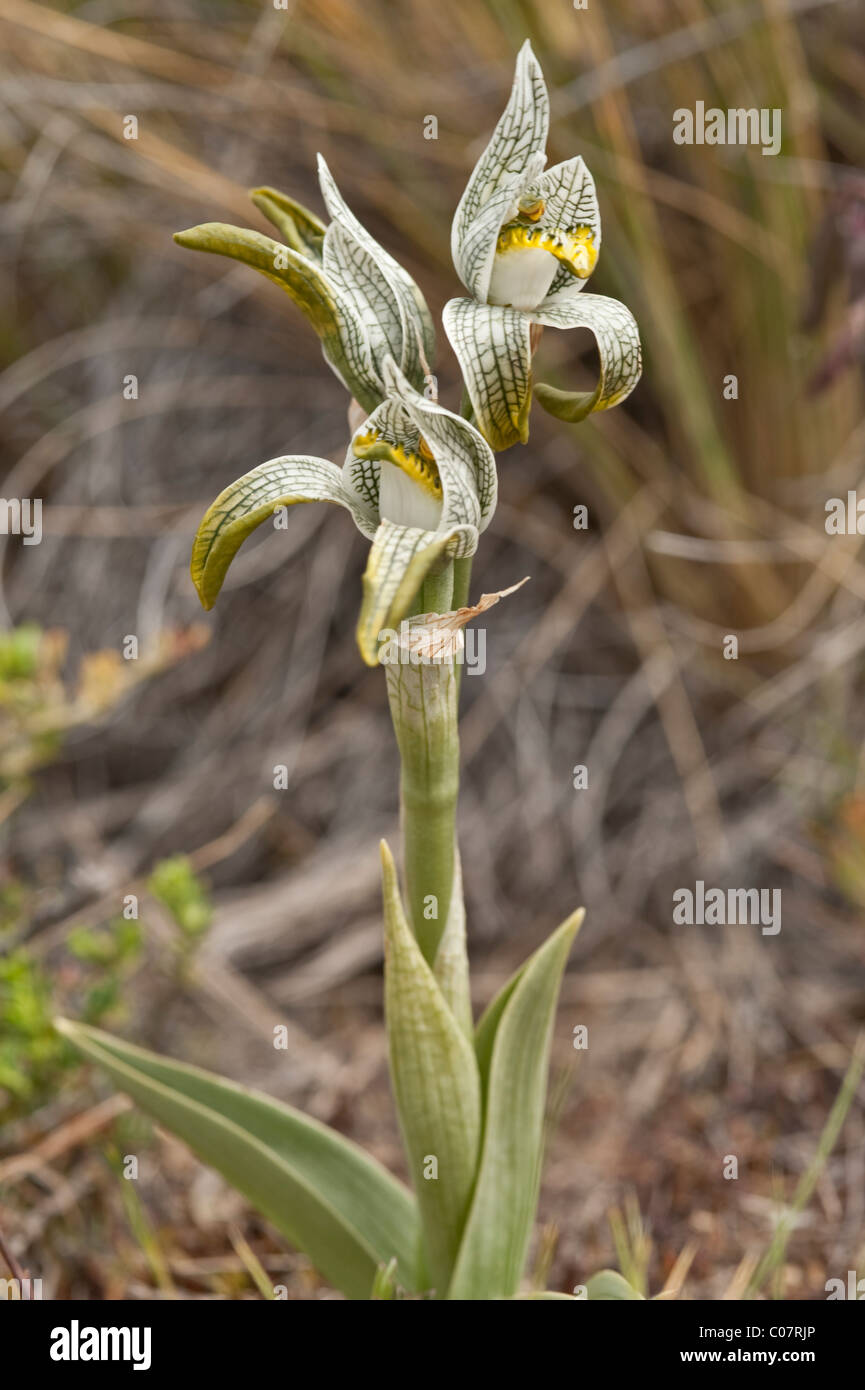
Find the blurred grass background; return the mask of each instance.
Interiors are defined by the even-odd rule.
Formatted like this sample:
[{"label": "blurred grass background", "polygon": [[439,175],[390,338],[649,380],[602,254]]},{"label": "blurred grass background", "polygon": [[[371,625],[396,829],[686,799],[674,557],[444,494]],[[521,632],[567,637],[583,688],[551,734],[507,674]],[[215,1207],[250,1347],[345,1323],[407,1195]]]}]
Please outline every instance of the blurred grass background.
[{"label": "blurred grass background", "polygon": [[[170,232],[209,219],[263,227],[245,190],[271,183],[319,211],[313,156],[321,149],[352,208],[422,285],[435,314],[459,288],[448,256],[451,212],[507,96],[516,48],[530,36],[553,94],[550,163],[582,152],[599,186],[605,241],[592,289],[625,300],[643,330],[645,377],[626,406],[570,429],[534,410],[530,443],[500,456],[501,505],[475,564],[475,592],[533,580],[489,619],[487,675],[464,680],[464,858],[477,1005],[577,901],[589,909],[560,1010],[538,1268],[565,1289],[616,1258],[630,1230],[654,1290],[686,1273],[683,1297],[719,1298],[741,1286],[813,1152],[865,1013],[865,812],[861,656],[865,643],[865,575],[858,536],[827,537],[824,504],[861,484],[865,267],[865,63],[861,9],[831,0],[558,3],[287,0],[287,8],[228,0],[48,5],[2,0],[2,444],[5,495],[45,499],[43,544],[1,540],[0,763],[3,849],[0,1089],[7,1115],[0,1153],[0,1221],[14,1250],[56,1297],[258,1296],[250,1251],[293,1298],[327,1296],[310,1271],[172,1140],[151,1134],[58,1046],[47,1021],[57,1007],[99,1018],[152,1046],[216,1068],[299,1103],[400,1166],[381,1032],[376,836],[396,837],[396,765],[381,679],[360,666],[353,638],[366,547],[344,515],[307,507],[240,554],[214,615],[201,614],[187,575],[188,546],[201,513],[225,483],[267,457],[294,451],[343,458],[346,398],[293,305],[250,271],[176,248]],[[860,1093],[808,1211],[799,1216],[778,1287],[786,1298],[814,1298],[865,1255],[865,1121]],[[671,892],[695,882],[783,889],[783,931],[671,927]],[[673,111],[708,106],[781,108],[783,150],[674,145]],[[593,349],[576,334],[545,334],[537,370],[558,386],[590,381]],[[440,333],[440,397],[458,402],[456,366]],[[117,1177],[117,1154],[143,1153],[136,1190]],[[129,893],[140,898],[140,932],[121,916]],[[271,1047],[276,1022],[290,1027],[289,1052]],[[739,1181],[721,1179],[726,1154],[739,1155]],[[569,1047],[576,1025],[589,1026],[588,1052]],[[573,530],[573,507],[589,506],[590,530]],[[574,765],[588,765],[589,790],[573,790]],[[273,792],[275,765],[287,766],[289,790]],[[139,638],[139,661],[121,658],[127,635]]]}]

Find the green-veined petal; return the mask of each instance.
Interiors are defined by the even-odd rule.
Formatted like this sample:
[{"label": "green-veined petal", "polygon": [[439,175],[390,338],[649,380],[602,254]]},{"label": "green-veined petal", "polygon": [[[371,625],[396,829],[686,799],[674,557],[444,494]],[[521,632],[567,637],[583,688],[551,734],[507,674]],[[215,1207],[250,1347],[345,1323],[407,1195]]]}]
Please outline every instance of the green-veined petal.
[{"label": "green-veined petal", "polygon": [[[491,233],[493,248],[498,227],[507,215],[507,205],[519,192],[522,185],[537,177],[545,161],[544,153],[549,125],[549,99],[540,66],[527,40],[518,56],[513,84],[507,105],[485,150],[477,162],[456,211],[452,227],[452,256],[460,279],[477,299],[485,299],[491,265],[487,241]],[[470,231],[485,207],[503,189],[506,195],[496,200],[502,211],[498,224],[485,220],[483,235],[470,236]]]},{"label": "green-veined petal", "polygon": [[423,1221],[426,1248],[433,1285],[443,1299],[457,1251],[475,1176],[481,1129],[480,1091],[477,1066],[471,1043],[452,1013],[408,925],[402,905],[395,867],[387,844],[381,842],[385,925],[385,1007],[392,1079],[413,1185]]},{"label": "green-veined petal", "polygon": [[319,177],[322,194],[332,219],[324,244],[324,267],[331,278],[338,280],[345,294],[351,296],[356,311],[365,323],[377,369],[386,353],[390,353],[415,384],[423,385],[427,367],[431,368],[436,348],[432,319],[420,290],[405,270],[371,236],[347,206],[323,158],[319,155]]},{"label": "green-veined petal", "polygon": [[351,512],[360,530],[370,536],[375,534],[376,515],[344,487],[341,471],[329,461],[312,456],[286,456],[263,463],[232,483],[218,496],[201,521],[193,544],[191,574],[203,606],[208,609],[212,607],[219,593],[227,571],[239,547],[252,531],[273,515],[276,507],[319,501],[339,504]]},{"label": "green-veined petal", "polygon": [[415,390],[390,360],[384,363],[383,380],[389,396],[398,400],[428,445],[434,457],[441,478],[443,494],[442,527],[471,523],[483,531],[491,518],[497,502],[497,474],[493,452],[479,431],[462,417],[456,415]]},{"label": "green-veined petal", "polygon": [[505,307],[484,305],[465,298],[450,300],[442,313],[445,330],[459,362],[478,428],[494,450],[502,450],[528,439],[528,421],[531,402],[531,319],[521,311]]},{"label": "green-veined petal", "polygon": [[541,405],[553,415],[572,423],[582,419],[593,411],[611,408],[626,398],[637,384],[641,373],[641,348],[638,327],[632,315],[625,305],[610,297],[574,292],[567,294],[561,292],[545,301],[530,317],[538,323],[561,329],[587,327],[595,336],[600,362],[599,380],[593,393],[566,393],[540,382],[535,386],[535,393]]},{"label": "green-veined petal", "polygon": [[257,231],[219,223],[207,223],[175,234],[174,240],[186,248],[228,256],[254,268],[288,293],[304,314],[321,340],[325,358],[346,387],[365,409],[372,410],[379,402],[382,395],[365,328],[350,299],[329,281],[322,268],[305,254],[283,245]]},{"label": "green-veined petal", "polygon": [[[547,170],[538,181],[538,195],[545,202],[545,210],[536,225],[572,234],[577,228],[588,228],[592,236],[592,244],[596,257],[601,247],[601,220],[594,180],[581,156],[577,156]],[[548,300],[562,289],[573,291],[581,288],[585,280],[576,281],[567,266],[560,266],[550,288]]]},{"label": "green-veined petal", "polygon": [[514,176],[495,191],[466,229],[460,245],[460,264],[458,268],[460,277],[474,298],[480,302],[487,302],[494,267],[499,233],[503,225],[509,222],[517,215],[519,198],[523,183],[523,176]]},{"label": "green-veined petal", "polygon": [[365,662],[373,666],[378,663],[378,638],[383,629],[395,630],[408,612],[422,583],[433,568],[446,559],[475,553],[479,532],[473,527],[458,527],[451,531],[440,532],[404,526],[383,519],[375,535],[363,580],[363,599],[357,632],[358,646]]}]

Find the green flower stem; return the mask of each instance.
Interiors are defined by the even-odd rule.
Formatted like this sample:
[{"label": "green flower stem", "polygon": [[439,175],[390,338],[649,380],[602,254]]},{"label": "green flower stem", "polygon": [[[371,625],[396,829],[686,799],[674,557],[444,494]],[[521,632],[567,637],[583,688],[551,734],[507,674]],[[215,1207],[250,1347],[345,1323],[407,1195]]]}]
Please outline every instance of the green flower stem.
[{"label": "green flower stem", "polygon": [[453,567],[454,571],[452,601],[453,609],[468,606],[473,557],[469,556],[455,561]]},{"label": "green flower stem", "polygon": [[[449,918],[455,873],[455,826],[459,779],[459,755],[456,666],[452,660],[409,662],[389,662],[385,667],[390,708],[401,759],[401,805],[406,896],[410,922],[425,959],[433,968]],[[423,611],[449,612],[453,573],[446,573],[424,584]]]},{"label": "green flower stem", "polygon": [[449,562],[440,573],[428,576],[422,587],[420,613],[434,612],[443,614],[451,611],[452,607],[455,577],[455,562]]},{"label": "green flower stem", "polygon": [[[470,556],[454,561],[454,575],[452,599],[452,606],[454,610],[468,605],[473,561],[473,557]],[[459,664],[456,671],[457,698],[459,698],[463,669],[463,665]]]}]

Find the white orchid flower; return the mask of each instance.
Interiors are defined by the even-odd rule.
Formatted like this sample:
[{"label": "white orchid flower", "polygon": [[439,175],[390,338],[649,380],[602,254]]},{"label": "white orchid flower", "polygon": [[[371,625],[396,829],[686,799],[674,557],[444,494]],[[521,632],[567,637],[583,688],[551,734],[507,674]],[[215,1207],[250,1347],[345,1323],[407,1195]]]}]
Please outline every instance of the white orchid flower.
[{"label": "white orchid flower", "polygon": [[332,220],[327,227],[305,207],[270,187],[253,191],[252,200],[285,238],[281,243],[254,230],[211,222],[175,234],[175,240],[184,247],[230,256],[258,270],[285,290],[304,313],[321,340],[325,359],[364,410],[371,411],[385,397],[381,366],[386,356],[393,358],[412,384],[421,389],[435,355],[434,325],[421,292],[406,271],[374,240],[346,205],[323,158],[318,155],[319,181],[324,201]]},{"label": "white orchid flower", "polygon": [[535,390],[541,403],[555,414],[572,421],[620,403],[636,385],[641,371],[640,339],[636,324],[627,307],[612,298],[581,293],[596,264],[601,242],[601,223],[593,179],[579,155],[545,171],[550,102],[540,67],[528,41],[519,53],[510,99],[488,145],[478,161],[455,213],[452,230],[452,253],[456,268],[471,297],[451,300],[444,309],[444,326],[459,361],[477,424],[496,450],[527,439],[532,387],[532,324],[563,328],[586,327],[594,334],[600,358],[600,376],[594,392],[570,394],[540,384]]},{"label": "white orchid flower", "polygon": [[385,399],[353,435],[343,468],[316,456],[279,457],[261,464],[227,487],[210,507],[196,532],[190,572],[204,608],[212,608],[234,555],[251,531],[289,505],[320,500],[344,506],[372,545],[364,578],[358,641],[365,662],[377,664],[379,632],[395,628],[407,614],[424,579],[450,560],[472,555],[495,508],[497,491],[495,463],[491,448],[473,425],[417,392],[392,359],[386,356],[380,365]]}]

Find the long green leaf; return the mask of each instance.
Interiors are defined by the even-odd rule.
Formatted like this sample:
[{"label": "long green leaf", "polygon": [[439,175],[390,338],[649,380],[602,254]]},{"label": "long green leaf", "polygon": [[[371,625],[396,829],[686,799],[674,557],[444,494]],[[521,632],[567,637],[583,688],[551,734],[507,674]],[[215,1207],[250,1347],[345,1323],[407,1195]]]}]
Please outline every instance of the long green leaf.
[{"label": "long green leaf", "polygon": [[394,863],[386,844],[381,843],[385,916],[385,1002],[392,1078],[409,1165],[421,1215],[433,1284],[439,1297],[444,1296],[459,1244],[475,1176],[480,1138],[481,1113],[478,1071],[471,1043],[453,1015],[407,923],[402,906]]},{"label": "long green leaf", "polygon": [[185,1141],[204,1162],[220,1171],[292,1244],[304,1251],[325,1279],[354,1299],[368,1299],[379,1265],[397,1257],[399,1282],[408,1290],[419,1291],[423,1282],[418,1265],[420,1237],[417,1207],[410,1193],[369,1156],[334,1131],[283,1104],[200,1069],[166,1059],[90,1027],[60,1019],[56,1027],[89,1058],[106,1069],[116,1084],[161,1124]]},{"label": "long green leaf", "polygon": [[492,1047],[484,1119],[484,1135],[476,1187],[448,1294],[449,1299],[505,1299],[516,1293],[525,1262],[537,1202],[549,1052],[559,986],[570,948],[583,918],[582,909],[571,916],[527,962],[501,1010]]},{"label": "long green leaf", "polygon": [[494,1042],[502,1014],[527,967],[528,961],[510,978],[486,1008],[476,1027],[474,1037],[475,1050],[480,1072],[483,1094],[487,1094]]}]

